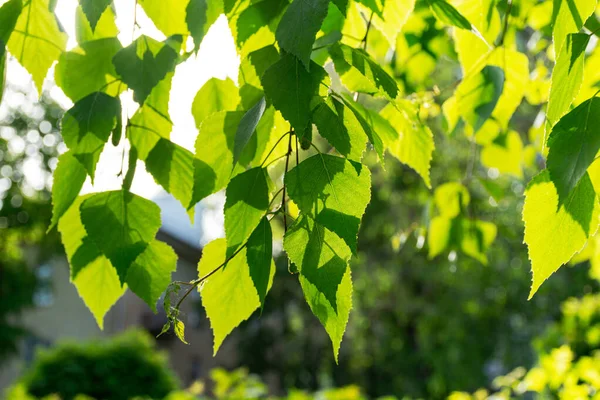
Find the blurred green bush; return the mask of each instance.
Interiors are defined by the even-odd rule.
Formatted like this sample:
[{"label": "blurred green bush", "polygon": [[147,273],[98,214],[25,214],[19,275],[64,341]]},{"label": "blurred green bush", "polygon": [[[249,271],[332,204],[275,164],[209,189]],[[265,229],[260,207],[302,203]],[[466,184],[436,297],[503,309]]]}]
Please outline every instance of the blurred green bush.
[{"label": "blurred green bush", "polygon": [[155,349],[154,340],[150,335],[142,331],[129,331],[108,341],[94,341],[80,344],[64,343],[52,349],[40,352],[31,368],[8,395],[9,399],[41,398],[50,395],[54,395],[63,400],[81,399],[82,394],[95,399],[112,400],[125,400],[138,397],[156,399],[161,399],[178,388],[178,383],[173,373],[168,367],[166,357]]}]

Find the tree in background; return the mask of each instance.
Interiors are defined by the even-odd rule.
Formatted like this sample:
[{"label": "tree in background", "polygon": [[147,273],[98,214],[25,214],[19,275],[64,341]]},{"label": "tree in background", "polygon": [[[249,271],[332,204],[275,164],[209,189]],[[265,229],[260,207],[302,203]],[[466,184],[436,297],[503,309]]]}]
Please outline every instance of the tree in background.
[{"label": "tree in background", "polygon": [[36,268],[53,255],[59,254],[61,247],[56,233],[45,234],[51,215],[50,193],[52,172],[56,166],[59,145],[62,141],[58,131],[62,110],[49,96],[44,96],[39,100],[15,87],[7,87],[4,97],[11,100],[3,102],[0,108],[0,363],[15,351],[19,340],[27,332],[16,322],[16,318],[23,310],[36,304],[34,297],[37,287],[39,295],[52,288],[41,288],[35,273]]}]

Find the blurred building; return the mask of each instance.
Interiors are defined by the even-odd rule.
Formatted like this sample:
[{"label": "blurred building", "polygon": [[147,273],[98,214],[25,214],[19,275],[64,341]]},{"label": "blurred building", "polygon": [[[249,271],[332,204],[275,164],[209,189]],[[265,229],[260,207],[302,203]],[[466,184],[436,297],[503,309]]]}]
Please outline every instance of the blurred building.
[{"label": "blurred building", "polygon": [[[142,300],[129,291],[112,307],[105,317],[104,332],[99,329],[92,315],[79,297],[75,286],[71,284],[68,263],[65,257],[56,257],[35,270],[41,283],[34,297],[36,307],[23,313],[20,318],[23,326],[31,332],[20,344],[20,353],[0,365],[0,393],[24,373],[38,349],[51,346],[59,341],[68,340],[82,341],[87,339],[113,335],[133,327],[143,328],[156,337],[167,319],[160,299],[158,306],[159,311],[156,315]],[[222,199],[215,195],[197,206],[195,224],[191,224],[183,207],[170,195],[163,193],[153,199],[161,208],[163,225],[158,235],[158,239],[170,244],[179,256],[177,270],[173,275],[173,280],[188,281],[197,278],[197,263],[200,258],[202,245],[221,235]],[[238,365],[234,338],[225,342],[216,357],[212,357],[213,339],[209,322],[203,312],[198,291],[187,298],[182,307],[182,319],[186,325],[186,338],[190,345],[183,344],[171,333],[157,338],[158,346],[168,353],[171,365],[176,372],[184,386],[199,378],[206,377],[210,369],[216,366],[233,367]]]}]

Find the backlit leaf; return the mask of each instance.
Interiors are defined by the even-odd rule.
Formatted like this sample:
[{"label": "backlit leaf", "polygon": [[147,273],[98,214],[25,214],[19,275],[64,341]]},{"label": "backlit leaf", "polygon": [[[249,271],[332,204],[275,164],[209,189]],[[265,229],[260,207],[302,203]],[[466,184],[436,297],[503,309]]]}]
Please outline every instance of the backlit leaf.
[{"label": "backlit leaf", "polygon": [[[242,322],[250,317],[254,311],[260,307],[261,303],[250,274],[250,268],[247,262],[247,249],[243,248],[240,252],[206,280],[201,290],[202,304],[205,309],[210,322],[214,337],[214,354],[216,354],[224,339]],[[203,277],[212,272],[226,261],[226,239],[217,239],[204,247],[202,257],[198,266],[199,276]]]},{"label": "backlit leaf", "polygon": [[350,270],[348,263],[352,253],[344,241],[328,229],[311,218],[305,215],[297,219],[287,232],[284,238],[284,248],[291,262],[295,264],[299,271],[299,277],[305,298],[311,309],[324,326],[332,341],[334,355],[337,360],[340,344],[347,325],[350,310],[352,306],[352,284]]},{"label": "backlit leaf", "polygon": [[50,9],[48,0],[29,0],[24,5],[8,43],[8,48],[11,53],[32,76],[39,95],[41,95],[43,83],[49,69],[66,48],[67,36],[62,30],[54,14]]},{"label": "backlit leaf", "polygon": [[303,161],[285,176],[285,182],[290,197],[298,206],[303,213],[310,215],[320,224],[335,233],[344,240],[354,253],[357,249],[357,234],[362,216],[370,199],[370,172],[364,165],[341,158],[325,154],[317,154]]},{"label": "backlit leaf", "polygon": [[227,255],[229,256],[240,246],[245,242],[264,216],[269,206],[269,190],[270,180],[265,169],[259,167],[255,167],[236,176],[229,182],[226,192],[226,200],[224,209],[225,219],[225,230],[227,241]]},{"label": "backlit leaf", "polygon": [[564,202],[560,202],[556,188],[550,179],[548,171],[544,170],[529,183],[525,193],[525,201],[523,209],[523,219],[525,226],[525,236],[524,240],[528,247],[529,258],[532,264],[533,280],[529,299],[533,296],[544,281],[548,278],[562,265],[568,262],[572,256],[583,248],[588,238],[594,235],[597,230],[599,222],[600,210],[598,199],[588,175],[584,175],[575,188]]}]

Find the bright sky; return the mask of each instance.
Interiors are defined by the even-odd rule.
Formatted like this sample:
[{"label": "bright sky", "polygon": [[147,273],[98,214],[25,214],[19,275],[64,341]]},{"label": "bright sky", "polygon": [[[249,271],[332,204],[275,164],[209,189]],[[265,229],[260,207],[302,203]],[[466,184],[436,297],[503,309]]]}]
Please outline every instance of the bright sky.
[{"label": "bright sky", "polygon": [[[228,77],[237,82],[237,73],[239,65],[239,58],[225,17],[221,16],[211,28],[203,41],[197,56],[191,57],[177,67],[173,81],[169,106],[169,110],[174,126],[171,136],[172,141],[192,151],[198,133],[191,111],[192,102],[196,93],[209,78],[216,77],[222,79]],[[88,180],[82,192],[91,192],[116,189],[121,187],[121,179],[116,177],[120,170],[123,151],[122,146],[114,147],[108,143],[97,167],[94,185]],[[135,1],[114,1],[117,17],[117,25],[120,31],[119,38],[124,47],[132,42],[133,10]],[[76,47],[75,32],[75,12],[78,0],[58,0],[56,13],[69,37],[68,48]],[[156,183],[140,161],[131,190],[135,193],[151,199],[162,190]],[[25,70],[13,59],[7,71],[7,77],[11,82],[30,91],[34,90],[30,78]],[[164,36],[145,15],[142,8],[138,5],[136,16],[140,29],[135,30],[135,37],[145,34],[159,40],[164,40]],[[73,104],[52,82],[53,74],[51,70],[44,86],[58,102],[67,109]],[[130,97],[122,96],[124,110],[131,116],[139,106]]]}]

